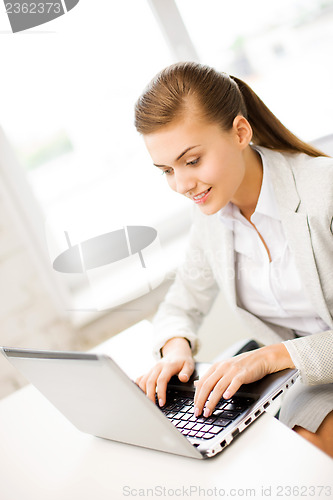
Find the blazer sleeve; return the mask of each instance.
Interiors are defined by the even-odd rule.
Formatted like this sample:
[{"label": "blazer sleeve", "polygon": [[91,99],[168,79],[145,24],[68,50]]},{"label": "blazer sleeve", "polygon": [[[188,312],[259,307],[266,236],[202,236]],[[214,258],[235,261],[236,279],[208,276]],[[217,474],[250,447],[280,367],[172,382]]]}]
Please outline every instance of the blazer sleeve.
[{"label": "blazer sleeve", "polygon": [[209,311],[218,293],[218,287],[203,247],[204,233],[203,221],[199,219],[199,221],[195,221],[191,228],[186,256],[183,264],[178,270],[174,281],[160,306],[153,320],[154,331],[153,354],[157,360],[162,356],[160,350],[167,341],[174,337],[185,337],[189,342],[194,355],[197,351],[199,344],[197,336],[197,331],[204,317]]},{"label": "blazer sleeve", "polygon": [[[333,296],[332,280],[333,248],[333,159],[321,157],[315,158],[300,156],[301,160],[294,171],[298,192],[303,203],[307,214],[311,216],[310,221],[311,238],[316,247],[312,247],[315,257],[317,269],[322,285],[323,294],[328,308],[332,316]],[[295,365],[300,371],[302,381],[307,385],[333,383],[333,329],[291,340],[286,341],[285,345]]]},{"label": "blazer sleeve", "polygon": [[316,385],[320,384],[333,383],[333,330],[328,330],[319,333],[283,342],[289,353],[296,368],[299,369],[302,382],[307,385]]}]

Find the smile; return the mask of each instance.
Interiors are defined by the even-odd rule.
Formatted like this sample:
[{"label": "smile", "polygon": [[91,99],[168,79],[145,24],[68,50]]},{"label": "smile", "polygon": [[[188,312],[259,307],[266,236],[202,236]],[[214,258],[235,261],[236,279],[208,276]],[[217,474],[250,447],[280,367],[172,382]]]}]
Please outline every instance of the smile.
[{"label": "smile", "polygon": [[192,198],[195,203],[201,203],[205,202],[210,192],[211,188],[210,188],[205,191],[197,195]]}]

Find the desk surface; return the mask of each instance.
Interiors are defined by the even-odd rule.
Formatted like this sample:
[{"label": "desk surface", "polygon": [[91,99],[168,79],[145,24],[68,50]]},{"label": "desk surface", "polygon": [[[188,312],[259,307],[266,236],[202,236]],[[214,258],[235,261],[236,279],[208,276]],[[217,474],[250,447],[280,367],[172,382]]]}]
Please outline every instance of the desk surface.
[{"label": "desk surface", "polygon": [[[233,496],[237,498],[333,498],[333,461],[328,457],[268,414],[263,415],[221,453],[212,459],[201,461],[109,441],[81,433],[69,422],[31,385],[0,401],[0,499],[5,500],[114,500],[137,497],[150,498],[165,498],[186,497],[194,499],[213,497]],[[110,354],[133,378],[152,362],[148,346],[152,330],[148,322],[141,322],[93,350]],[[142,353],[135,363],[129,353]]]}]

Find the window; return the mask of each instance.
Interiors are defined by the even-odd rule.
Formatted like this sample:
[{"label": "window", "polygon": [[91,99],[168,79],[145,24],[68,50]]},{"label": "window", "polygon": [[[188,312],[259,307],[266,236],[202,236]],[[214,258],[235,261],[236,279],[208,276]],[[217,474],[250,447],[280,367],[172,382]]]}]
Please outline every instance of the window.
[{"label": "window", "polygon": [[[146,225],[158,229],[162,243],[183,230],[188,224],[189,216],[183,214],[184,207],[189,207],[189,202],[171,193],[164,179],[153,165],[140,137],[134,127],[134,103],[143,88],[157,71],[174,61],[147,1],[128,0],[119,2],[99,2],[92,10],[90,2],[80,2],[81,23],[75,23],[75,32],[49,33],[43,36],[24,34],[7,37],[1,65],[11,69],[10,74],[2,75],[0,97],[1,123],[21,162],[44,215],[48,249],[52,261],[69,246],[128,225]],[[87,281],[87,274],[68,274],[61,277],[76,295],[75,303],[78,308],[95,308],[88,295],[81,304],[77,304],[78,291],[83,292]],[[113,279],[108,285],[110,291],[105,293],[111,297],[110,287],[119,291],[121,281]],[[171,266],[178,257],[176,251],[169,250],[168,257]],[[174,221],[171,228],[165,222],[172,217],[178,222],[178,230]],[[133,298],[134,281],[128,294],[128,299]],[[113,305],[102,298],[103,308]]]},{"label": "window", "polygon": [[333,0],[281,0],[277,2],[268,2],[264,0],[225,2],[218,0],[208,0],[204,3],[199,0],[176,0],[187,29],[201,60],[217,69],[245,79],[285,125],[305,140],[309,140],[332,133],[331,115],[333,111],[332,88],[333,68],[331,62],[331,48],[333,44]]}]

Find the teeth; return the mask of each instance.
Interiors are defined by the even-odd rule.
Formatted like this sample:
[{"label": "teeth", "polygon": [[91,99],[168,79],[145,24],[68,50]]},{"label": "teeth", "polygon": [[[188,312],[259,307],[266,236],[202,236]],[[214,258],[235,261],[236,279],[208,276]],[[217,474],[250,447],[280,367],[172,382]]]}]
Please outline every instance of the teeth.
[{"label": "teeth", "polygon": [[205,192],[199,195],[195,196],[194,197],[195,200],[199,200],[200,199],[207,194],[208,190],[205,191]]}]

